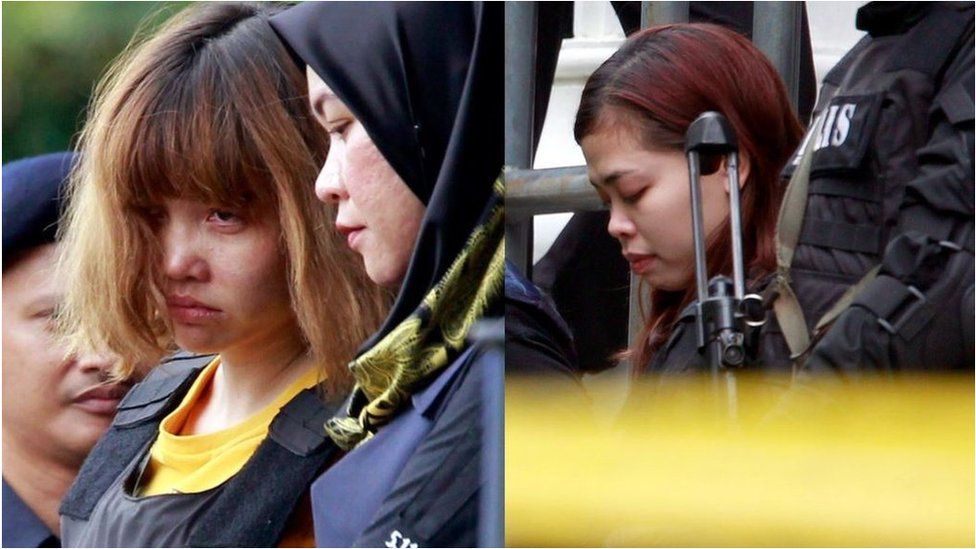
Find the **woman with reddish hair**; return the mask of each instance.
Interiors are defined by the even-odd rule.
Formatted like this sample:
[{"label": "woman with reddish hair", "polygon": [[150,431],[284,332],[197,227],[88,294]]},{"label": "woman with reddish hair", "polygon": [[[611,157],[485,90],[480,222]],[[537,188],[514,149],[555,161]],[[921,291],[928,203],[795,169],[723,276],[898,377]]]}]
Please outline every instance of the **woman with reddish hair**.
[{"label": "woman with reddish hair", "polygon": [[[584,89],[574,128],[575,138],[584,151],[590,180],[612,214],[607,229],[619,242],[633,273],[650,287],[649,316],[628,354],[637,371],[665,374],[707,370],[706,358],[697,352],[694,317],[690,305],[695,300],[694,261],[688,166],[683,149],[685,133],[691,123],[704,111],[718,111],[727,118],[738,138],[744,257],[748,291],[757,292],[767,286],[776,270],[774,234],[783,189],[778,175],[801,140],[802,128],[786,95],[785,87],[772,65],[746,38],[719,26],[707,24],[677,24],[648,29],[631,36],[616,53],[592,74]],[[724,166],[701,178],[703,212],[709,275],[732,273],[732,260],[729,224],[728,183]],[[789,354],[771,314],[750,362],[774,370],[789,370]]]}]

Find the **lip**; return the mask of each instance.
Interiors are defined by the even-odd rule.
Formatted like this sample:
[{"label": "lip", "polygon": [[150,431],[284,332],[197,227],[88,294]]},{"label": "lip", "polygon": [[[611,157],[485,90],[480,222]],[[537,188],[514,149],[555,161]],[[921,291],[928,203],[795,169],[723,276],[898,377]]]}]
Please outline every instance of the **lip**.
[{"label": "lip", "polygon": [[221,310],[211,307],[206,304],[188,296],[176,295],[169,295],[166,302],[170,315],[175,321],[187,324],[197,324],[211,320],[220,314]]},{"label": "lip", "polygon": [[629,265],[632,272],[637,275],[644,275],[651,270],[651,269],[659,258],[654,254],[644,254],[627,253],[623,254]]},{"label": "lip", "polygon": [[113,384],[102,384],[94,386],[82,392],[72,400],[73,405],[91,414],[111,416],[115,414],[119,403],[131,387],[131,384],[125,383],[115,383]]},{"label": "lip", "polygon": [[336,230],[346,237],[347,244],[350,249],[357,251],[356,244],[360,236],[366,228],[365,226],[345,225],[347,224],[336,223]]}]

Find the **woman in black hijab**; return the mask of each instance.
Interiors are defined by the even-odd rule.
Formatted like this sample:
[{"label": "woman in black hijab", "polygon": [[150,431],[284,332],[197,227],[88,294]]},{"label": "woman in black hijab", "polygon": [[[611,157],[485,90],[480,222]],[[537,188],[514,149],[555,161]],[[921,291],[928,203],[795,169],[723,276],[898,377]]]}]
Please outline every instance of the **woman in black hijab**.
[{"label": "woman in black hijab", "polygon": [[311,490],[318,546],[475,546],[481,445],[480,409],[482,376],[502,376],[502,359],[468,340],[470,327],[484,317],[500,316],[503,275],[503,190],[499,180],[503,151],[503,4],[470,3],[309,3],[295,7],[273,18],[271,24],[307,69],[312,110],[330,136],[330,153],[315,186],[320,199],[337,204],[336,225],[364,261],[368,275],[375,283],[399,290],[396,301],[382,328],[362,346],[350,368],[357,382],[346,413],[326,421],[326,432],[349,453],[322,475]]}]

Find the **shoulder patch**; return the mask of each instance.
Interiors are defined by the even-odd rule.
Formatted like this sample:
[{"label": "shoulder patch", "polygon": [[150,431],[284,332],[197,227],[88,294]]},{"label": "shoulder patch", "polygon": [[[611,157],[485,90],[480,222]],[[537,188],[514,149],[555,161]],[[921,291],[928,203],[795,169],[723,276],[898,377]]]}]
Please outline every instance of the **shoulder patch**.
[{"label": "shoulder patch", "polygon": [[879,116],[882,99],[881,93],[867,95],[853,95],[835,96],[817,119],[814,129],[808,137],[813,140],[811,173],[830,171],[841,171],[850,172],[859,170],[874,135]]}]

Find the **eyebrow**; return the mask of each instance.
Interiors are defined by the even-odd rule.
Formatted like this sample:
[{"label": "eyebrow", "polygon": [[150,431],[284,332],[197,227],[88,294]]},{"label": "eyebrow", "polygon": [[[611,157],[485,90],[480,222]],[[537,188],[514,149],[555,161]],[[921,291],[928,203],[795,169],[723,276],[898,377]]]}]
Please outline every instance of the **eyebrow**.
[{"label": "eyebrow", "polygon": [[631,169],[621,169],[612,171],[604,177],[602,183],[597,183],[591,180],[590,183],[595,186],[615,186],[623,176],[628,175],[635,171]]}]

